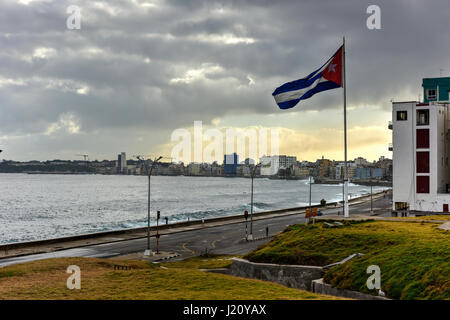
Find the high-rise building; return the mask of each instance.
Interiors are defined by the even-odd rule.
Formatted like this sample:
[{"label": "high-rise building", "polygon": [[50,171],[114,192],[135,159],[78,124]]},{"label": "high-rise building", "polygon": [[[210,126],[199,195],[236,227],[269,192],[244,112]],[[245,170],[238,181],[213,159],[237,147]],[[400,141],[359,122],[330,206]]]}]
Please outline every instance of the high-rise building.
[{"label": "high-rise building", "polygon": [[[450,109],[448,103],[428,102],[423,103],[417,102],[393,102],[392,118],[393,142],[390,147],[393,152],[393,210],[405,210],[435,212],[448,212],[450,201],[449,187],[450,181],[449,163],[448,159],[450,152],[449,134],[450,124]],[[449,78],[439,78],[437,79],[424,79],[423,85],[426,94],[425,101],[430,100],[433,93],[429,83],[433,83],[436,87],[436,96],[438,85],[440,94],[445,86],[441,84],[440,79],[445,83]]]},{"label": "high-rise building", "polygon": [[238,163],[238,155],[235,153],[227,155],[225,153],[224,158],[223,164],[224,168],[224,174],[227,175],[236,175],[237,171]]},{"label": "high-rise building", "polygon": [[127,173],[127,169],[126,154],[125,152],[120,152],[122,153],[118,155],[118,172],[122,174],[126,174]]}]

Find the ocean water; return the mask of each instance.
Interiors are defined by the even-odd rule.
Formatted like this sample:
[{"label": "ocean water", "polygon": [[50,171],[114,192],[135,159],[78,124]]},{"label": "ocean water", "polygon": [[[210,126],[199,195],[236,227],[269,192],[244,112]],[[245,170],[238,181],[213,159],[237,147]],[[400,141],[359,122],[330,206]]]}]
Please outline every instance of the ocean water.
[{"label": "ocean water", "polygon": [[[148,178],[144,176],[90,175],[0,174],[0,244],[53,238],[78,234],[147,226],[147,198]],[[177,177],[151,176],[151,213],[153,219],[157,210],[161,210],[162,224],[167,215],[169,222],[174,222],[240,214],[250,209],[251,180],[247,178],[193,177],[175,176]],[[254,212],[309,205],[309,191],[308,180],[273,180],[266,178],[256,178],[254,182]],[[342,200],[342,185],[312,185],[312,203],[319,203],[323,198],[329,202]],[[370,187],[350,184],[349,190],[351,198],[370,193]],[[374,187],[374,192],[387,189],[383,187]]]}]

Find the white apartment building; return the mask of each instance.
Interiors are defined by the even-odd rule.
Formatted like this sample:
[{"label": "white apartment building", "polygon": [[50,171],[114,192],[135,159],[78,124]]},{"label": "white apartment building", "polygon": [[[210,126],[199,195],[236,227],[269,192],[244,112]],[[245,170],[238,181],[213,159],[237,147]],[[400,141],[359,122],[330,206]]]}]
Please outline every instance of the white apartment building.
[{"label": "white apartment building", "polygon": [[[335,179],[340,180],[338,179],[343,179],[345,163],[344,162],[340,162],[335,165]],[[352,162],[348,161],[347,164],[347,175],[349,179],[353,178],[355,170],[355,169],[357,166],[356,162]]]},{"label": "white apartment building", "polygon": [[260,175],[263,176],[269,176],[274,175],[278,173],[278,167],[275,166],[275,159],[272,158],[274,157],[268,156],[264,156],[260,158],[261,167],[260,165]]},{"label": "white apartment building", "polygon": [[427,103],[411,102],[394,102],[392,109],[392,123],[390,127],[393,131],[392,147],[390,147],[393,152],[393,210],[400,210],[404,209],[414,211],[441,212],[448,212],[450,201],[449,187],[450,179],[448,158],[450,149],[449,140],[450,116],[448,103],[431,102]]},{"label": "white apartment building", "polygon": [[293,165],[297,163],[297,160],[295,156],[277,155],[275,156],[264,156],[260,158],[261,168],[261,175],[266,176],[276,175],[279,169],[283,168],[284,169],[289,168]]}]

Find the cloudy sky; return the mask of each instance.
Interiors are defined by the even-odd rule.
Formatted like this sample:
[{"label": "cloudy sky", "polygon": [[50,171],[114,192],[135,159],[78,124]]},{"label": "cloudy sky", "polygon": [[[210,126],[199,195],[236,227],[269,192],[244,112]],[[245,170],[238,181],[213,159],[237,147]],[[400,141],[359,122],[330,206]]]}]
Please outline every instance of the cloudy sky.
[{"label": "cloudy sky", "polygon": [[[77,154],[89,154],[90,159],[114,159],[121,150],[130,156],[136,154],[171,155],[171,133],[178,128],[192,129],[194,121],[203,121],[203,129],[216,128],[223,131],[227,128],[279,129],[280,153],[294,155],[303,160],[314,160],[322,156],[338,160],[343,158],[343,134],[342,89],[331,90],[317,95],[289,110],[279,110],[271,95],[274,89],[283,83],[303,77],[322,65],[338,49],[345,34],[347,46],[348,136],[349,159],[360,156],[373,160],[382,155],[392,157],[386,145],[392,140],[387,124],[391,117],[391,101],[417,100],[422,91],[421,78],[450,74],[450,34],[447,30],[450,17],[448,0],[398,0],[394,1],[336,0],[303,1],[169,0],[66,1],[62,0],[0,0],[0,149],[4,150],[0,158],[19,160],[78,159]],[[366,25],[367,7],[376,3],[381,9],[381,30],[369,30]],[[66,25],[69,5],[77,5],[81,10],[81,30],[69,30]]]}]

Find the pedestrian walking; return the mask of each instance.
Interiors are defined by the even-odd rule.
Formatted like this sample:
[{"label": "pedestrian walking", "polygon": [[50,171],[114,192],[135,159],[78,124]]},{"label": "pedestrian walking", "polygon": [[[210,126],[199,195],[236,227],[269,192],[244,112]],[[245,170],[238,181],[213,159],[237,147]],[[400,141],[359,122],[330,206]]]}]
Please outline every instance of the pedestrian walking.
[{"label": "pedestrian walking", "polygon": [[269,227],[267,224],[266,229],[266,237],[270,236],[269,235]]},{"label": "pedestrian walking", "polygon": [[165,217],[166,225],[168,224],[168,217],[167,216]]}]

